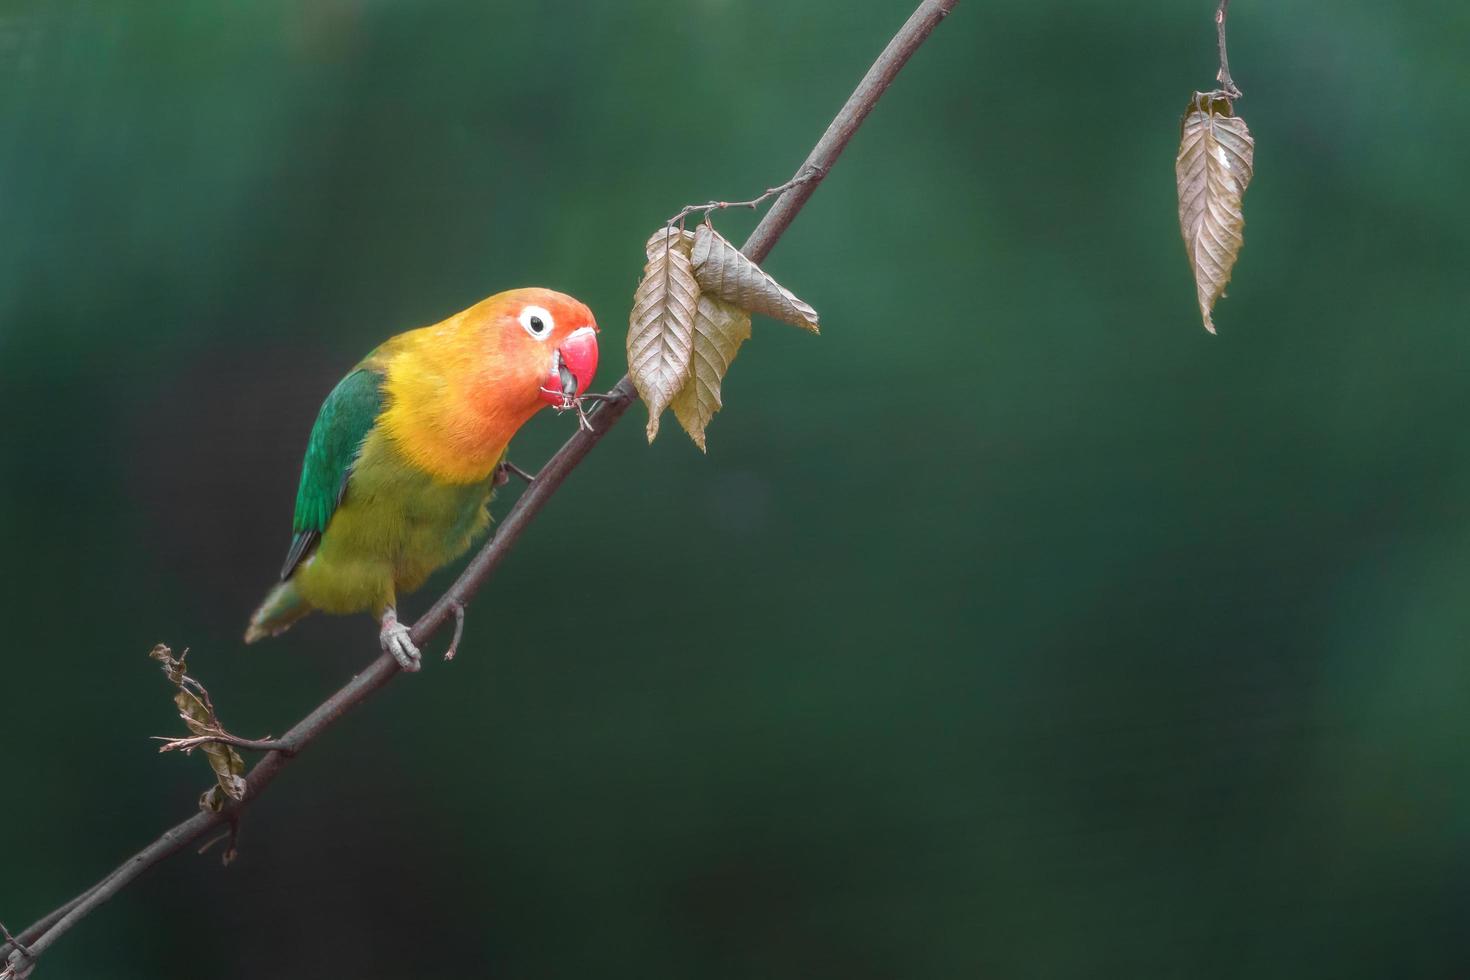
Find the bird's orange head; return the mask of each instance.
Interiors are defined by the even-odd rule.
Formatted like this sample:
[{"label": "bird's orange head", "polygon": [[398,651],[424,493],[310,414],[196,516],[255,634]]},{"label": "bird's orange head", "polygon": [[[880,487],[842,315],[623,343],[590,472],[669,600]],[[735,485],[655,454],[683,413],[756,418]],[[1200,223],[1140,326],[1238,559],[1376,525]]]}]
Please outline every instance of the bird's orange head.
[{"label": "bird's orange head", "polygon": [[518,428],[545,405],[567,406],[590,385],[598,363],[597,326],[590,309],[572,297],[544,288],[520,288],[492,296],[435,325],[401,335],[379,348],[385,365],[388,402],[383,419],[387,432],[414,462],[437,476],[459,483],[483,478],[496,463]]},{"label": "bird's orange head", "polygon": [[591,311],[575,298],[550,290],[536,287],[512,290],[490,297],[462,313],[483,353],[480,390],[489,398],[509,399],[533,412],[543,402],[557,407],[588,389],[598,364],[597,326]]}]

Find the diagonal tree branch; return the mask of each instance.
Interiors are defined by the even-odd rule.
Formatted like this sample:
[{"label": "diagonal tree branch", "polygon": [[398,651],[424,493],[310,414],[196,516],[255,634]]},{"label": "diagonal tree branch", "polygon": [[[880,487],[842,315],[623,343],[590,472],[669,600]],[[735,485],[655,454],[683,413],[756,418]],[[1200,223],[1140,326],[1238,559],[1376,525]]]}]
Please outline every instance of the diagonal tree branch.
[{"label": "diagonal tree branch", "polygon": [[[77,923],[151,867],[238,819],[239,812],[272,782],[288,762],[346,713],[393,679],[400,669],[392,657],[384,653],[281,737],[247,774],[245,799],[219,812],[200,812],[167,831],[90,888],[15,936],[28,950],[18,950],[8,940],[0,948],[0,955],[9,957],[0,980],[23,977],[34,967],[34,962]],[[896,75],[958,0],[923,0],[875,61],[785,189],[741,249],[755,262],[764,260],[828,172]],[[626,374],[591,418],[592,428],[577,431],[540,471],[499,525],[493,538],[482,547],[448,591],[415,623],[410,636],[421,647],[458,614],[496,570],[524,531],[575,468],[627,411],[637,396]]]}]

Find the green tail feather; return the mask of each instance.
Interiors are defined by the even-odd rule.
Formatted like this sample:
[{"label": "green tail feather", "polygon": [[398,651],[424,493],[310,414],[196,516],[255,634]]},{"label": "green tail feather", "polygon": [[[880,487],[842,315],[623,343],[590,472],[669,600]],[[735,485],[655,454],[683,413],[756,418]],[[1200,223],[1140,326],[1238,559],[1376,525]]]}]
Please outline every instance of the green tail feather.
[{"label": "green tail feather", "polygon": [[264,638],[282,633],[297,621],[313,611],[313,607],[299,594],[293,581],[287,580],[275,586],[252,616],[243,641],[249,644]]}]

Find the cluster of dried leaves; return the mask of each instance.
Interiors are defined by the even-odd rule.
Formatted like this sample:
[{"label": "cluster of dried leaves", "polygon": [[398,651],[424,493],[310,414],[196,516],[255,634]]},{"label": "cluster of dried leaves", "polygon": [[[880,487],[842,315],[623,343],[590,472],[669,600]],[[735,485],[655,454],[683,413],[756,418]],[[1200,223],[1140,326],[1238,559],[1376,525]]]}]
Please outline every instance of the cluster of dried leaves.
[{"label": "cluster of dried leaves", "polygon": [[1254,141],[1243,119],[1235,115],[1229,94],[1219,90],[1207,93],[1196,92],[1183,119],[1181,141],[1176,166],[1180,226],[1195,279],[1200,310],[1206,331],[1216,333],[1212,313],[1216,301],[1222,297],[1243,242],[1243,195],[1253,175]]},{"label": "cluster of dried leaves", "polygon": [[[173,658],[171,648],[159,643],[148,655],[159,663],[166,677],[177,689],[173,699],[182,720],[194,735],[225,737],[227,733],[220,722],[207,690],[199,681],[187,673],[187,650],[177,659]],[[216,812],[224,808],[228,799],[243,800],[246,789],[244,760],[232,746],[216,742],[206,742],[197,746],[205,754],[216,777],[216,783],[201,795],[199,804],[202,809]]]},{"label": "cluster of dried leaves", "polygon": [[818,333],[818,315],[814,309],[787,290],[705,221],[693,232],[667,225],[658,231],[646,243],[647,264],[635,294],[627,340],[629,375],[651,414],[646,430],[650,443],[656,437],[662,412],[669,407],[698,448],[706,450],[705,431],[712,417],[722,407],[721,384],[742,343],[751,335],[751,315],[758,313]]}]

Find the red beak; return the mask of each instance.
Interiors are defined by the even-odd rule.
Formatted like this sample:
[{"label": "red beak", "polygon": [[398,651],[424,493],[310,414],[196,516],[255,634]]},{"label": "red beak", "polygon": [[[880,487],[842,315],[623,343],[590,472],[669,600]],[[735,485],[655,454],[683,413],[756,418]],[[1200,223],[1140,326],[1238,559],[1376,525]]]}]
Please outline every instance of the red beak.
[{"label": "red beak", "polygon": [[558,347],[553,357],[549,375],[541,390],[541,398],[553,406],[567,405],[568,400],[585,392],[589,386],[595,373],[598,361],[598,350],[595,327],[581,327],[571,333]]}]

